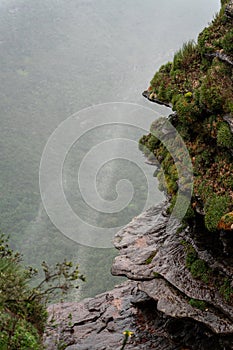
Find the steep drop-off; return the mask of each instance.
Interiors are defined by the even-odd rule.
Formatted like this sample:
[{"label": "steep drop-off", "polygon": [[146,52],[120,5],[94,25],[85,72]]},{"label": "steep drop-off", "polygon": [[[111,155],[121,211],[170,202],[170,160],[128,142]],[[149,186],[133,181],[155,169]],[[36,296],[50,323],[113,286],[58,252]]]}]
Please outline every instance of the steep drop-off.
[{"label": "steep drop-off", "polygon": [[[49,306],[50,316],[44,339],[47,349],[88,350],[124,349],[191,350],[220,350],[233,349],[233,199],[233,91],[232,87],[233,67],[233,1],[222,1],[222,7],[212,24],[199,35],[197,44],[189,42],[175,55],[173,61],[161,67],[152,80],[149,89],[142,93],[151,101],[172,106],[174,113],[168,119],[182,137],[189,151],[193,166],[194,188],[190,206],[182,223],[175,219],[172,226],[167,230],[170,214],[175,202],[180,181],[174,161],[165,146],[153,134],[161,120],[154,123],[151,128],[151,133],[142,137],[140,147],[147,156],[156,158],[159,166],[156,171],[161,187],[168,194],[168,201],[148,210],[134,219],[115,236],[114,244],[119,251],[119,255],[115,260],[112,267],[112,274],[128,277],[129,281],[92,299],[86,299],[80,303],[66,303]],[[127,330],[134,334],[126,340],[124,333]]]}]

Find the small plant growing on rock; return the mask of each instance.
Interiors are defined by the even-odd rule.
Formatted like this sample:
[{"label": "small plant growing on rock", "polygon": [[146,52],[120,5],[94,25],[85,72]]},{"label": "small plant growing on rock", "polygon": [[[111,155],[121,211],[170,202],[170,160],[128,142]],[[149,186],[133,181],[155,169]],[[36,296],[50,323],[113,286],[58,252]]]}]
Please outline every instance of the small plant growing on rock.
[{"label": "small plant growing on rock", "polygon": [[123,350],[125,347],[127,343],[129,338],[134,334],[134,332],[127,330],[123,332],[124,336],[124,338],[122,346],[120,350]]},{"label": "small plant growing on rock", "polygon": [[206,302],[205,302],[202,300],[195,299],[191,298],[189,302],[189,304],[193,307],[197,308],[203,311],[205,311],[207,308]]},{"label": "small plant growing on rock", "polygon": [[200,278],[203,282],[208,283],[209,279],[209,275],[208,277],[209,272],[208,267],[204,260],[200,259],[196,259],[192,264],[190,268],[190,271],[193,277],[196,278]]},{"label": "small plant growing on rock", "polygon": [[220,146],[225,147],[229,149],[233,149],[233,136],[228,125],[224,122],[220,125],[217,135],[217,142],[218,146]]},{"label": "small plant growing on rock", "polygon": [[220,294],[222,294],[222,295],[227,302],[229,302],[233,300],[233,289],[231,285],[231,281],[227,278],[226,278],[220,288]]}]

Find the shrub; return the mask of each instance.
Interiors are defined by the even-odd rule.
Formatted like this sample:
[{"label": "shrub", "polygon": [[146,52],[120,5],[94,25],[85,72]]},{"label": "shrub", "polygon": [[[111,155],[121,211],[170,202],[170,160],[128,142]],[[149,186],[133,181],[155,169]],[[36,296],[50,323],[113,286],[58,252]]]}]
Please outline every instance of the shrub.
[{"label": "shrub", "polygon": [[5,350],[11,349],[12,350],[42,350],[42,336],[45,326],[47,318],[46,306],[49,299],[58,290],[64,292],[68,291],[72,285],[72,281],[79,279],[84,280],[84,276],[79,275],[78,266],[72,268],[72,263],[66,261],[59,263],[53,268],[50,267],[43,261],[42,266],[45,276],[38,286],[33,288],[29,286],[28,282],[37,274],[37,270],[31,268],[25,269],[20,265],[21,258],[19,254],[14,252],[10,249],[4,236],[0,234],[0,329],[0,349]]}]

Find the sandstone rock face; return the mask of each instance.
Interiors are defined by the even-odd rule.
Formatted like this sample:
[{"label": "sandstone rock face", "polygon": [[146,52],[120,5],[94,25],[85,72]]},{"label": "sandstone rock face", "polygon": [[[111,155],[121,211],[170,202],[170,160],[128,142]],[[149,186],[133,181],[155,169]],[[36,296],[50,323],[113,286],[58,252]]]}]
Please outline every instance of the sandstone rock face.
[{"label": "sandstone rock face", "polygon": [[71,350],[99,350],[112,349],[121,350],[124,339],[123,331],[129,330],[134,333],[127,343],[125,349],[155,349],[159,350],[182,349],[203,350],[211,348],[213,350],[233,349],[233,306],[224,296],[214,279],[207,283],[198,278],[194,278],[186,266],[187,245],[195,249],[199,259],[205,262],[213,272],[213,276],[220,275],[225,280],[231,281],[233,273],[233,265],[231,260],[226,257],[217,259],[212,249],[204,250],[198,239],[189,229],[179,230],[179,223],[174,221],[173,227],[166,230],[169,218],[166,214],[167,203],[163,203],[149,210],[135,218],[115,236],[114,244],[119,251],[119,256],[115,258],[112,268],[112,274],[127,276],[130,280],[111,291],[102,294],[92,299],[87,299],[79,303],[67,303],[49,306],[50,321],[45,336],[45,344],[48,350],[61,348]]},{"label": "sandstone rock face", "polygon": [[[92,299],[86,299],[82,302],[78,303],[70,303],[58,304],[50,306],[48,310],[50,315],[49,322],[45,336],[45,344],[48,349],[55,349],[62,345],[67,349],[116,349],[120,347],[124,338],[123,331],[131,327],[132,319],[136,311],[134,306],[130,304],[131,292],[135,286],[135,282],[130,282],[115,288],[113,291],[102,294]],[[58,324],[57,328],[54,324]]]},{"label": "sandstone rock face", "polygon": [[[116,247],[120,252],[119,256],[115,258],[112,269],[112,273],[116,275],[124,275],[131,279],[141,280],[140,289],[147,293],[149,296],[158,301],[158,307],[162,302],[163,306],[162,311],[166,314],[175,317],[190,317],[204,323],[217,333],[233,333],[233,307],[229,305],[214,284],[204,282],[200,279],[194,279],[190,272],[186,267],[186,257],[185,246],[190,243],[198,253],[200,259],[206,262],[208,266],[217,272],[226,275],[226,278],[232,278],[233,268],[230,264],[226,266],[221,262],[217,262],[210,252],[204,251],[199,251],[197,246],[188,233],[187,229],[178,234],[177,231],[179,224],[174,224],[173,228],[168,233],[166,229],[169,218],[164,214],[165,206],[161,204],[136,218],[128,225],[116,234],[114,242]],[[202,300],[208,304],[208,311],[193,310],[186,298]],[[173,308],[171,310],[171,300],[173,304]],[[150,280],[150,283],[145,281]]]}]

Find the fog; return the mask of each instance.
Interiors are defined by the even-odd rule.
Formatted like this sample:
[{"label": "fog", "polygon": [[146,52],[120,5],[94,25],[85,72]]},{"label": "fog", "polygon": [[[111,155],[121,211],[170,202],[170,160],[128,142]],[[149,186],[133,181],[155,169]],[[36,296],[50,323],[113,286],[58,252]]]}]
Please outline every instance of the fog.
[{"label": "fog", "polygon": [[[219,9],[220,0],[198,0],[194,1],[174,0],[42,0],[38,1],[12,0],[0,0],[0,62],[1,66],[0,103],[1,122],[0,137],[0,228],[9,235],[12,246],[24,254],[25,263],[36,266],[43,260],[53,263],[66,257],[79,262],[81,272],[87,275],[88,282],[71,297],[78,299],[106,290],[120,279],[110,277],[111,260],[117,252],[110,247],[112,234],[141,212],[147,206],[163,200],[163,194],[157,190],[157,183],[153,175],[154,168],[148,165],[144,170],[144,160],[137,148],[137,141],[150,126],[154,114],[146,110],[152,108],[155,116],[169,114],[169,109],[155,105],[144,99],[141,94],[148,86],[156,70],[162,64],[167,62],[186,40],[196,39],[201,29],[205,27]],[[75,126],[81,137],[70,144],[64,161],[62,187],[67,201],[81,221],[71,223],[59,202],[53,180],[56,169],[55,159],[60,157],[63,148],[75,135],[76,129],[71,125],[67,130],[62,122],[69,120],[70,116],[75,116]],[[39,185],[39,169],[44,148],[50,139],[50,157],[54,153],[54,162],[48,157],[49,164],[53,164],[49,174],[42,174],[42,200]],[[81,182],[77,175],[82,161],[92,151],[89,168],[85,168],[86,179],[83,183],[83,192],[78,188]],[[99,227],[106,229],[103,241],[93,236]],[[107,143],[118,138],[132,141],[129,145]],[[46,214],[46,209],[49,215],[56,212],[59,218],[64,217],[60,225]],[[46,199],[53,198],[52,209],[44,208]],[[146,197],[152,193],[148,186],[154,186],[155,193],[148,203]],[[60,138],[58,143],[51,136],[57,129]],[[138,120],[143,120],[143,127],[134,126]],[[121,150],[127,149],[128,153],[121,158]],[[102,163],[100,169],[93,169],[96,163]],[[112,125],[99,128],[106,121]],[[65,232],[69,226],[73,234]],[[119,210],[118,204],[124,206],[123,211]],[[110,210],[111,205],[115,206],[116,212]],[[94,182],[100,197],[95,193]],[[89,239],[82,241],[82,234]],[[115,153],[107,152],[115,147]],[[105,207],[99,204],[103,198]],[[123,121],[131,125],[122,126]],[[113,233],[106,235],[113,227]],[[135,151],[131,147],[134,141]],[[74,232],[80,233],[76,238]]]}]

